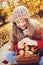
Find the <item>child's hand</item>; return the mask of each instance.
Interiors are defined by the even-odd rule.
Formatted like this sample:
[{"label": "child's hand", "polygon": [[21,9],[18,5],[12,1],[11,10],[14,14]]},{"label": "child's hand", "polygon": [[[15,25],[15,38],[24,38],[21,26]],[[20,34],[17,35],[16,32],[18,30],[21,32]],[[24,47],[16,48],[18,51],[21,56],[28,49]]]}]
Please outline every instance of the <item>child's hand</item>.
[{"label": "child's hand", "polygon": [[33,46],[38,46],[38,43],[35,41],[28,38],[26,38],[22,41],[25,41],[26,44],[24,45],[28,45],[32,46],[35,45]]},{"label": "child's hand", "polygon": [[24,48],[24,44],[22,40],[18,42],[18,49],[23,49]]},{"label": "child's hand", "polygon": [[28,40],[26,44],[32,46],[38,46],[38,43],[36,41],[29,39],[31,40]]},{"label": "child's hand", "polygon": [[[18,42],[18,47],[19,49],[23,49],[25,46],[26,45],[34,46],[32,45],[37,46],[38,46],[38,43],[35,41],[28,38],[25,38],[23,39],[22,40]],[[24,43],[25,43],[25,44],[24,45]]]}]

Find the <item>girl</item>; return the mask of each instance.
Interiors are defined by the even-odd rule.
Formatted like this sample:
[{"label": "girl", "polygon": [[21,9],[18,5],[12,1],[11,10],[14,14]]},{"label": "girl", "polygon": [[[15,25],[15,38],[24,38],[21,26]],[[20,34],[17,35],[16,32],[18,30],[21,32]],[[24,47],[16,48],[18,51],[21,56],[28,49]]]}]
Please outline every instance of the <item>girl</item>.
[{"label": "girl", "polygon": [[[10,21],[12,21],[13,26],[12,26],[12,31],[11,31],[12,33],[11,33],[11,40],[10,40],[11,47],[10,50],[12,50],[14,52],[15,51],[18,52],[18,49],[24,48],[24,43],[28,43],[28,45],[35,45],[35,46],[38,46],[38,50],[39,48],[42,49],[43,48],[43,26],[39,22],[33,19],[30,18],[30,15],[29,12],[25,6],[18,6],[18,7],[16,7],[14,10],[11,17],[10,17]],[[11,62],[10,64],[15,64],[12,62],[11,61],[8,61]],[[11,53],[9,54],[8,59]],[[14,55],[12,55],[12,58]],[[7,59],[7,61],[9,60]],[[42,29],[42,32],[41,32]],[[39,40],[41,40],[39,41]],[[42,42],[40,43],[40,42]],[[29,43],[28,42],[29,42]],[[11,59],[10,59],[11,60]]]}]

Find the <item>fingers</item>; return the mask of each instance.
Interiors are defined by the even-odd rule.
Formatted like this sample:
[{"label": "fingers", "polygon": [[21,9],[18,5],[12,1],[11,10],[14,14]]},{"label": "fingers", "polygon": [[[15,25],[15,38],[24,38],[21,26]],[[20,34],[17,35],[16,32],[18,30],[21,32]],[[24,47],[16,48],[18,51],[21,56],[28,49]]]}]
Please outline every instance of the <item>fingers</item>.
[{"label": "fingers", "polygon": [[[36,46],[38,46],[38,43],[35,41],[28,38],[24,38],[24,39],[18,42],[18,49],[23,49],[25,45]],[[25,43],[27,44],[24,44]]]},{"label": "fingers", "polygon": [[27,45],[34,46],[32,45],[37,46],[38,46],[38,43],[35,41],[30,39],[30,40],[27,41],[25,45]]},{"label": "fingers", "polygon": [[38,43],[35,41],[34,40],[34,45],[37,46],[38,46]]},{"label": "fingers", "polygon": [[18,49],[23,49],[24,48],[24,44],[21,40],[18,44]]}]

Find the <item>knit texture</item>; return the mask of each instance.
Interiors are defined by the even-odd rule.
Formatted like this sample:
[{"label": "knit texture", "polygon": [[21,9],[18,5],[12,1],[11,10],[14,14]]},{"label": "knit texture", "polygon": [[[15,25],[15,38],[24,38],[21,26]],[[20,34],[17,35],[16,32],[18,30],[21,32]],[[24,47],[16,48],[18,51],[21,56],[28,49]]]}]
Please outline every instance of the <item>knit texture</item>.
[{"label": "knit texture", "polygon": [[17,22],[15,21],[18,20],[20,18],[30,18],[30,15],[28,9],[24,6],[19,6],[15,8],[12,14],[12,15],[9,20],[13,22]]}]

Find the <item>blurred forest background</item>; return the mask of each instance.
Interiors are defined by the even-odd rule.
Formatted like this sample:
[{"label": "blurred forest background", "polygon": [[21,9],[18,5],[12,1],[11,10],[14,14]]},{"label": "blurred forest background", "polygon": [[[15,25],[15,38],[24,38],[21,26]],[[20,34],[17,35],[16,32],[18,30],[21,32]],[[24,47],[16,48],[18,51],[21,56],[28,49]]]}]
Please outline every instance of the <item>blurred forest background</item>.
[{"label": "blurred forest background", "polygon": [[18,6],[23,5],[27,7],[30,13],[30,17],[36,19],[40,21],[40,25],[41,23],[43,26],[43,0],[0,0],[0,48],[7,42],[8,42],[10,38],[10,34],[9,36],[12,26],[12,24],[9,20],[8,22],[8,19],[11,15],[13,11],[14,8]]}]

